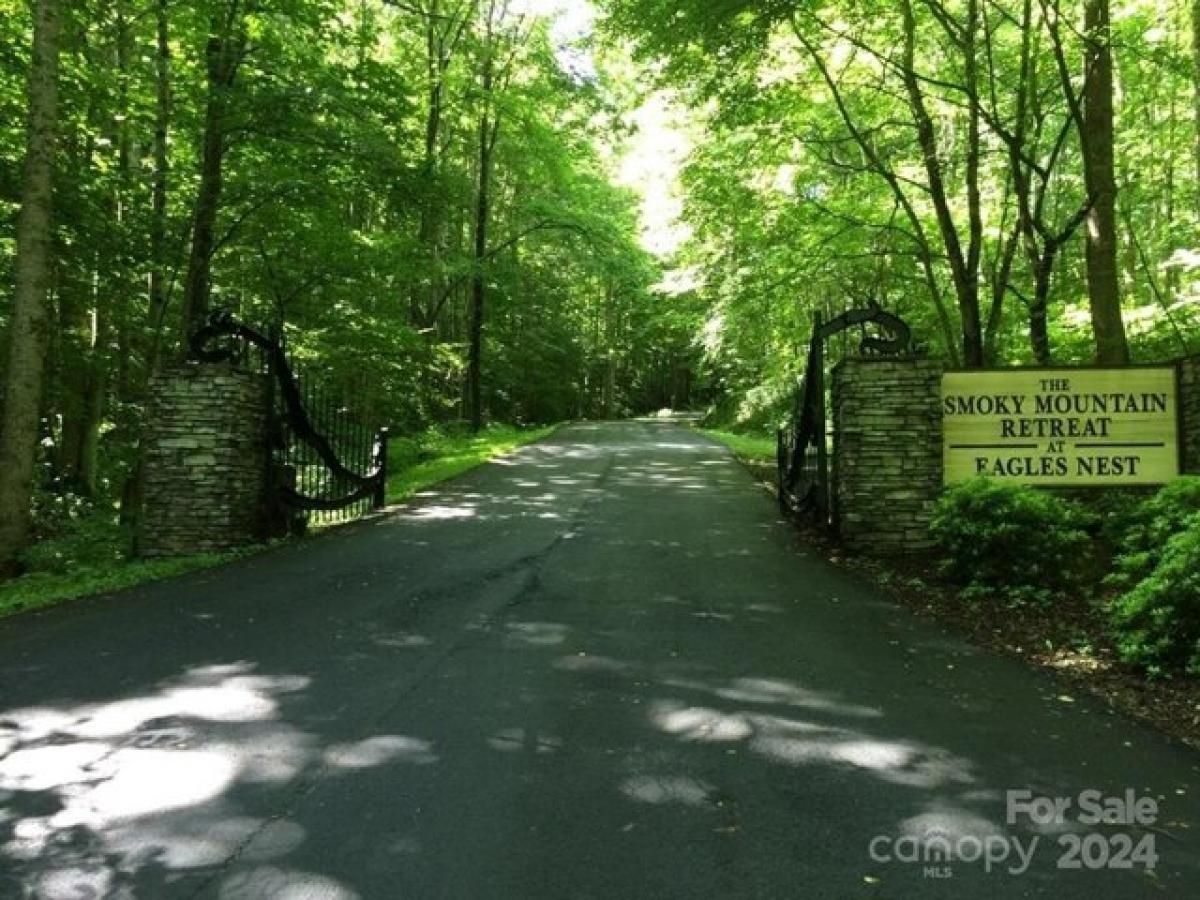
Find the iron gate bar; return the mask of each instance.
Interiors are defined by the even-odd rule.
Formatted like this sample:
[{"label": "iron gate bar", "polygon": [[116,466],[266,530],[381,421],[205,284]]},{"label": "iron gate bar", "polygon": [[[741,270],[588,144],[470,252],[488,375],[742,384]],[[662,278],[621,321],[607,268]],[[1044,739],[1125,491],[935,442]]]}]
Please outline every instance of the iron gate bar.
[{"label": "iron gate bar", "polygon": [[[189,343],[190,357],[198,361],[213,363],[237,359],[237,352],[229,346],[210,348],[209,343],[224,338],[234,338],[260,349],[266,360],[268,370],[280,388],[285,407],[284,427],[278,430],[289,463],[296,472],[296,485],[280,484],[277,492],[284,502],[296,508],[317,511],[341,510],[365,500],[371,500],[374,508],[381,508],[386,503],[388,428],[380,428],[372,448],[372,470],[363,476],[354,472],[341,461],[331,443],[312,422],[308,410],[317,408],[321,398],[313,384],[301,387],[281,342],[239,322],[228,310],[217,310],[212,313],[207,323],[193,334]],[[326,466],[332,476],[331,486],[336,487],[347,483],[355,487],[349,494],[338,497],[317,497],[310,494],[321,489],[308,470],[317,459]],[[338,417],[335,413],[331,421],[320,423],[333,434],[338,435]],[[299,453],[289,452],[298,445]]]},{"label": "iron gate bar", "polygon": [[826,323],[820,312],[815,314],[805,372],[797,392],[797,406],[790,421],[777,432],[778,501],[785,515],[797,517],[807,513],[824,526],[829,526],[831,510],[826,420],[827,414],[825,395],[825,341],[856,326],[874,324],[880,331],[880,336],[864,334],[860,347],[861,353],[885,356],[897,356],[912,352],[911,328],[900,317],[873,304],[868,307],[849,310]]}]

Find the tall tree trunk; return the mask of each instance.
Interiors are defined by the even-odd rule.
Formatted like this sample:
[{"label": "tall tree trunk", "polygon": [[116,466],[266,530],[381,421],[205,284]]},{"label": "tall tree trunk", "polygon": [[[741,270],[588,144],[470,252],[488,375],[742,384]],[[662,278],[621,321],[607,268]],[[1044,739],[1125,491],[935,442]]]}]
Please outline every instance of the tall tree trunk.
[{"label": "tall tree trunk", "polygon": [[1085,9],[1086,71],[1083,100],[1083,146],[1086,184],[1092,203],[1086,222],[1086,256],[1089,297],[1096,347],[1096,359],[1100,364],[1121,365],[1129,362],[1130,357],[1121,310],[1116,223],[1116,186],[1114,162],[1113,62],[1112,58],[1109,0],[1087,0]]},{"label": "tall tree trunk", "polygon": [[985,359],[982,321],[979,297],[979,274],[981,261],[982,231],[981,197],[979,188],[981,143],[977,77],[978,0],[968,0],[968,20],[961,40],[970,110],[968,117],[968,151],[965,163],[968,213],[968,241],[964,247],[947,190],[946,174],[939,152],[935,124],[929,112],[920,75],[916,69],[916,41],[918,30],[912,0],[902,0],[903,40],[902,75],[921,150],[931,199],[949,264],[960,312],[963,363],[968,367],[983,367]]},{"label": "tall tree trunk", "polygon": [[[467,396],[469,417],[472,430],[477,433],[482,427],[483,417],[482,377],[483,335],[486,295],[486,266],[487,256],[492,160],[495,136],[498,131],[498,122],[492,122],[490,114],[486,111],[481,115],[478,189],[475,216],[474,255],[475,270],[473,274],[469,323],[469,355]],[[489,72],[485,74],[485,90],[490,90],[491,77]]]},{"label": "tall tree trunk", "polygon": [[[76,252],[56,266],[54,281],[57,320],[49,335],[49,346],[54,353],[47,358],[47,388],[55,402],[48,414],[60,422],[54,457],[54,484],[61,489],[81,492],[82,457],[87,427],[87,398],[94,343],[94,326],[96,310],[96,275],[99,253],[80,244]],[[93,165],[102,152],[98,140],[103,132],[101,93],[92,91],[84,113],[85,128],[67,130],[57,141],[56,160],[61,160],[64,171],[86,173],[95,178],[100,175]],[[60,44],[60,57],[65,51],[79,54],[86,71],[98,66],[87,28],[78,28]]]},{"label": "tall tree trunk", "polygon": [[[85,494],[94,495],[98,480],[98,454],[100,434],[109,387],[110,345],[112,338],[111,306],[112,298],[104,295],[97,259],[97,270],[94,276],[93,314],[89,353],[82,407],[83,418],[82,441],[79,450],[78,475],[77,480],[79,489]],[[117,279],[118,290],[121,283]]]},{"label": "tall tree trunk", "polygon": [[[146,361],[146,378],[152,378],[160,370],[167,303],[167,274],[166,245],[169,166],[169,131],[172,108],[168,0],[157,0],[155,8],[156,40],[155,74],[156,96],[153,148],[152,208],[149,230],[151,259],[150,263],[148,324],[150,341]],[[144,456],[140,435],[135,463],[123,486],[120,505],[120,522],[135,532],[142,505],[144,480]]]},{"label": "tall tree trunk", "polygon": [[482,371],[483,343],[483,330],[486,300],[486,266],[491,205],[491,181],[494,150],[500,129],[499,112],[494,108],[492,95],[495,77],[493,35],[495,3],[488,12],[486,40],[481,75],[482,108],[479,124],[478,186],[474,228],[474,271],[472,279],[469,324],[469,355],[466,397],[470,425],[473,432],[481,431],[483,422]]},{"label": "tall tree trunk", "polygon": [[[907,194],[901,179],[880,154],[868,132],[857,123],[851,112],[839,80],[806,30],[797,19],[793,18],[790,23],[794,34],[818,70],[844,124],[862,153],[870,169],[885,181],[909,223],[925,283],[934,306],[951,363],[956,367],[960,364],[959,341],[947,307],[944,301],[935,266],[934,249],[916,207]],[[905,5],[905,24],[913,24],[913,28],[906,28],[906,59],[910,60],[915,53],[915,26],[912,22],[911,2]],[[911,64],[906,67],[911,72]]]},{"label": "tall tree trunk", "polygon": [[[1048,323],[1048,309],[1055,266],[1061,251],[1084,221],[1091,204],[1085,199],[1070,217],[1059,226],[1048,221],[1047,200],[1072,126],[1083,135],[1083,119],[1062,48],[1057,16],[1042,21],[1049,31],[1064,93],[1071,118],[1056,130],[1046,151],[1040,151],[1047,121],[1041,98],[1039,55],[1035,42],[1042,32],[1034,20],[1032,0],[1024,0],[1020,22],[1021,40],[1019,74],[1013,91],[1016,102],[1012,126],[1006,127],[994,94],[990,125],[1006,146],[1012,187],[1016,198],[1017,218],[1014,241],[1019,240],[1034,280],[1033,298],[1026,300],[1032,353],[1039,364],[1050,364],[1051,356]],[[985,41],[990,41],[991,30],[984,24]],[[992,59],[992,49],[989,43],[986,58]]]},{"label": "tall tree trunk", "polygon": [[17,225],[16,277],[10,331],[2,418],[0,422],[0,571],[12,571],[28,538],[47,335],[53,211],[53,182],[57,121],[60,9],[58,0],[37,0],[34,7],[34,31],[29,100],[27,147],[23,173],[21,208]]},{"label": "tall tree trunk", "polygon": [[211,261],[216,248],[215,230],[223,188],[223,165],[226,148],[227,112],[231,93],[244,50],[246,37],[238,0],[232,0],[226,23],[214,22],[206,53],[207,61],[208,87],[199,187],[193,223],[191,248],[184,292],[181,336],[185,346],[190,336],[203,321],[208,312],[211,290]]},{"label": "tall tree trunk", "polygon": [[964,60],[964,78],[969,97],[966,168],[965,174],[968,221],[968,240],[964,269],[965,289],[960,291],[964,341],[964,359],[968,366],[985,366],[986,360],[979,292],[981,266],[984,242],[981,178],[982,136],[978,55],[978,39],[980,31],[980,0],[968,0],[963,50]]},{"label": "tall tree trunk", "polygon": [[441,274],[444,199],[438,189],[438,177],[441,172],[441,155],[445,78],[449,63],[439,0],[429,0],[426,16],[426,45],[427,101],[422,169],[423,191],[420,206],[417,242],[429,271],[417,274],[410,284],[409,321],[422,335],[419,380],[420,403],[427,415],[437,408],[437,390],[434,360],[436,353],[438,320],[444,305],[443,298],[446,287]]},{"label": "tall tree trunk", "polygon": [[[431,187],[438,172],[443,112],[444,81],[447,63],[438,0],[430,0],[426,26],[427,104],[422,172],[427,188]],[[410,298],[410,319],[415,328],[432,327],[434,323],[430,319],[436,309],[439,285],[435,273],[440,248],[439,231],[441,198],[435,198],[427,194],[421,204],[418,237],[418,245],[428,253],[431,270],[427,282],[419,277],[413,287]]]},{"label": "tall tree trunk", "polygon": [[1196,210],[1200,214],[1200,0],[1192,0],[1191,11],[1192,37],[1192,72],[1193,94],[1194,135],[1194,160],[1196,184]]},{"label": "tall tree trunk", "polygon": [[167,303],[166,252],[166,223],[169,170],[169,130],[172,104],[170,74],[171,54],[169,40],[168,0],[158,0],[156,7],[156,97],[153,157],[152,215],[150,224],[151,268],[149,283],[149,314],[151,334],[147,365],[148,375],[156,374],[160,364],[164,322]]},{"label": "tall tree trunk", "polygon": [[997,365],[999,338],[1004,323],[1005,303],[1020,237],[1018,222],[1010,232],[1001,227],[999,242],[989,283],[991,290],[990,302],[984,332],[984,356],[986,365]]},{"label": "tall tree trunk", "polygon": [[1040,365],[1047,366],[1051,364],[1052,357],[1048,325],[1048,313],[1051,285],[1058,247],[1050,246],[1044,249],[1041,256],[1035,261],[1031,261],[1035,282],[1034,295],[1029,307],[1030,336],[1034,359]]},{"label": "tall tree trunk", "polygon": [[127,197],[130,178],[131,149],[130,151],[128,88],[129,33],[124,0],[117,0],[115,12],[115,60],[118,83],[116,118],[106,125],[110,133],[110,145],[116,148],[116,179],[109,206],[117,237],[117,246],[111,260],[103,260],[97,253],[92,288],[92,316],[86,387],[83,400],[84,426],[79,458],[78,479],[79,487],[85,494],[95,495],[99,481],[99,451],[101,432],[110,394],[114,387],[119,391],[128,383],[128,354],[120,352],[113,354],[114,337],[119,350],[125,348],[130,286],[128,271]]},{"label": "tall tree trunk", "polygon": [[130,21],[127,10],[127,0],[117,0],[115,29],[118,84],[118,117],[115,123],[118,173],[118,181],[115,202],[121,245],[117,255],[113,302],[116,355],[108,364],[115,363],[114,394],[125,400],[129,395],[132,356],[130,310],[134,281],[130,277],[131,243],[128,227],[128,204],[130,195],[132,150],[130,132],[130,82],[133,75],[130,69],[130,60],[132,48]]}]

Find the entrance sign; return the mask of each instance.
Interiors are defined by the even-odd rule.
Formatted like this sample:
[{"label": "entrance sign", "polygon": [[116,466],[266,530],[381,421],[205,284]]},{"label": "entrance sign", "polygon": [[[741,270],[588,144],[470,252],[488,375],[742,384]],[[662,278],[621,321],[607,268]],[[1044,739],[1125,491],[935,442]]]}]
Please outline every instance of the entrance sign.
[{"label": "entrance sign", "polygon": [[945,373],[942,383],[945,483],[952,484],[980,475],[1037,486],[1103,486],[1164,484],[1179,474],[1177,373],[1174,367],[1130,367],[1111,369],[1024,369]]}]

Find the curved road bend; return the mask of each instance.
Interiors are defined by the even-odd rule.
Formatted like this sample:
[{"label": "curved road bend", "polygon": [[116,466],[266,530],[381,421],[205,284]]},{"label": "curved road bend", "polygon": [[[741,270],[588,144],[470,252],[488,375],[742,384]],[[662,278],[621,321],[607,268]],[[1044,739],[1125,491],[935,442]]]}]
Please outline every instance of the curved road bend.
[{"label": "curved road bend", "polygon": [[[603,898],[1200,897],[1200,756],[1081,697],[1070,703],[1052,680],[946,635],[805,550],[767,496],[723,449],[673,424],[579,424],[446,486],[392,516],[215,571],[0,623],[0,898],[488,898]],[[1154,797],[1161,804],[1153,824],[1102,830],[1090,858],[1121,849],[1110,837],[1154,838],[1157,870],[1059,870],[1060,842],[1089,833],[1072,808],[1059,826],[1006,823],[1006,790],[1077,799],[1081,790]],[[920,853],[920,838],[972,858],[981,847],[1004,861],[900,862]],[[1023,874],[1013,840],[1025,850],[1039,841]]]}]

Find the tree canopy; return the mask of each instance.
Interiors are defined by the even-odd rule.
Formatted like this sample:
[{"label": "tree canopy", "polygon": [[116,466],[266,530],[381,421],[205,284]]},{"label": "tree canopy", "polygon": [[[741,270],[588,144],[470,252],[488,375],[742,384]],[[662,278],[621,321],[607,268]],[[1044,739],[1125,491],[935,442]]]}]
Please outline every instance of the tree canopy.
[{"label": "tree canopy", "polygon": [[[713,402],[722,416],[766,423],[781,413],[801,371],[812,315],[875,303],[906,316],[927,351],[960,366],[1166,359],[1200,349],[1195,272],[1200,256],[1200,5],[1179,0],[412,0],[103,0],[0,0],[0,326],[4,403],[0,434],[0,565],[10,565],[46,492],[115,500],[135,478],[150,377],[183,357],[187,336],[217,307],[283,334],[299,366],[319,376],[367,418],[407,432],[447,423],[542,422]],[[676,194],[683,208],[657,216],[672,236],[647,234],[650,206]],[[621,175],[636,153],[658,164],[640,179]],[[672,133],[689,148],[684,158],[653,141]]]},{"label": "tree canopy", "polygon": [[701,137],[684,173],[688,221],[695,229],[679,263],[698,273],[707,312],[703,341],[732,401],[762,412],[789,390],[804,363],[798,348],[815,312],[876,303],[907,316],[930,351],[959,366],[1170,359],[1200,348],[1194,273],[1200,209],[1197,5],[1157,0],[730,0],[672,3],[661,0],[606,0],[610,28],[694,117]]}]

